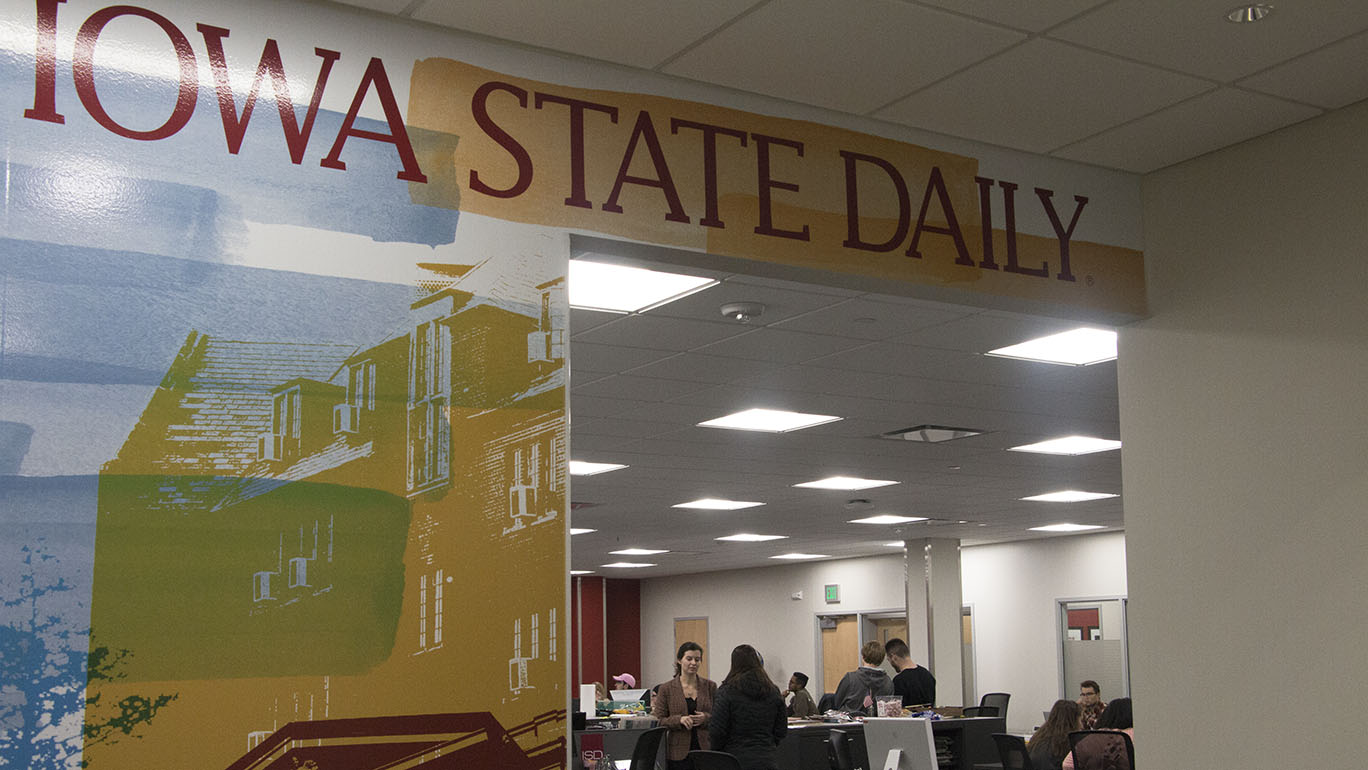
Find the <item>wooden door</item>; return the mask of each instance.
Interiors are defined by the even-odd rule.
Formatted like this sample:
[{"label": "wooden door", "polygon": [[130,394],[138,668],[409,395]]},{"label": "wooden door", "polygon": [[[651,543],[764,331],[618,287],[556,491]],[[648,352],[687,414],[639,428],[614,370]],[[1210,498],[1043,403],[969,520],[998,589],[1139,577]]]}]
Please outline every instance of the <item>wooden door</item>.
[{"label": "wooden door", "polygon": [[687,641],[694,641],[703,648],[704,654],[698,673],[700,677],[708,678],[709,664],[709,659],[712,653],[708,645],[708,618],[677,618],[674,622],[675,647],[671,652],[672,657],[678,650],[680,645]]},{"label": "wooden door", "polygon": [[823,678],[822,686],[825,692],[834,692],[843,675],[859,666],[860,650],[858,620],[852,615],[834,617],[836,624],[834,628],[823,628],[821,632],[822,648]]},{"label": "wooden door", "polygon": [[882,644],[886,644],[891,638],[898,638],[906,642],[908,638],[906,618],[879,618],[874,620],[877,640]]}]

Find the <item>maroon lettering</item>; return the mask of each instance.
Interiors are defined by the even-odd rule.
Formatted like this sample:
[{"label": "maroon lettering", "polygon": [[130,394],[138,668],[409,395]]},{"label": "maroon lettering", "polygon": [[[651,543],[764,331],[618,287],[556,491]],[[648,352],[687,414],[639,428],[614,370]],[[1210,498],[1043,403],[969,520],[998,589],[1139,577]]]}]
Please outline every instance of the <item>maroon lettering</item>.
[{"label": "maroon lettering", "polygon": [[742,148],[747,147],[747,136],[745,132],[693,121],[673,118],[671,122],[671,132],[676,135],[681,128],[699,130],[703,136],[705,215],[698,221],[701,226],[724,228],[724,224],[719,216],[716,136],[723,135],[738,139]]},{"label": "maroon lettering", "polygon": [[1083,209],[1089,200],[1087,197],[1075,195],[1074,199],[1077,204],[1070,223],[1066,229],[1062,227],[1060,219],[1052,203],[1053,190],[1036,187],[1034,191],[1044,207],[1058,239],[1060,252],[1060,271],[1056,276],[1059,280],[1072,281],[1076,280],[1071,270],[1069,243]]},{"label": "maroon lettering", "polygon": [[504,82],[490,81],[481,85],[472,96],[472,114],[477,125],[512,157],[517,165],[518,177],[510,187],[501,189],[492,187],[483,181],[476,170],[472,169],[469,178],[469,186],[474,191],[498,198],[512,198],[523,194],[530,186],[533,176],[533,165],[529,153],[519,142],[493,121],[488,111],[488,98],[494,91],[502,91],[512,94],[518,101],[520,107],[527,108],[528,91]]},{"label": "maroon lettering", "polygon": [[994,257],[991,197],[991,192],[995,179],[974,176],[974,180],[979,190],[980,216],[983,250],[979,267],[990,270],[998,270]]},{"label": "maroon lettering", "polygon": [[204,37],[214,79],[220,113],[230,154],[238,154],[262,84],[269,75],[288,150],[292,163],[301,165],[318,111],[325,86],[332,66],[341,57],[339,52],[315,47],[315,54],[323,59],[302,127],[298,123],[277,42],[274,38],[266,41],[253,82],[240,116],[237,111],[222,41],[229,36],[229,30],[201,23],[196,28]]},{"label": "maroon lettering", "polygon": [[[402,168],[396,175],[397,179],[413,182],[427,183],[427,177],[421,172],[381,59],[372,57],[330,152],[319,164],[324,167],[342,170],[346,168],[340,157],[346,138],[353,137],[394,144],[401,160]],[[353,128],[355,121],[368,93],[373,85],[391,133],[387,134]]]},{"label": "maroon lettering", "polygon": [[539,92],[535,94],[534,105],[535,109],[540,109],[547,103],[569,106],[570,120],[569,140],[570,144],[571,178],[571,195],[564,200],[566,205],[584,208],[592,208],[592,202],[587,199],[585,188],[585,145],[584,114],[587,109],[607,114],[611,122],[616,124],[618,120],[618,108],[611,106]]},{"label": "maroon lettering", "polygon": [[1004,270],[1010,272],[1021,272],[1018,261],[1018,246],[1015,213],[1014,195],[1019,185],[1001,179],[998,183],[1003,190],[1005,230],[1007,253],[1007,265]]},{"label": "maroon lettering", "polygon": [[[924,256],[918,249],[919,241],[923,231],[947,235],[952,238],[958,254],[954,263],[973,267],[974,263],[967,250],[940,168],[933,165],[927,185],[907,256],[920,259]],[[946,227],[927,224],[925,220],[933,193],[937,196],[946,221]]]},{"label": "maroon lettering", "polygon": [[[906,238],[910,224],[910,196],[904,179],[893,164],[880,157],[841,150],[840,154],[844,160],[847,210],[848,236],[842,245],[849,248],[878,252],[885,252],[895,250]],[[869,163],[881,168],[893,183],[899,204],[898,223],[892,236],[883,243],[868,243],[861,238],[858,199],[857,162]]]},{"label": "maroon lettering", "polygon": [[809,240],[809,226],[805,224],[800,231],[776,229],[773,224],[772,201],[771,189],[779,189],[795,192],[799,190],[799,184],[777,181],[772,178],[770,152],[770,145],[778,145],[794,149],[799,157],[804,156],[804,145],[800,142],[753,133],[750,135],[755,141],[757,156],[757,182],[758,186],[759,224],[753,231],[757,234],[788,238],[805,241]]},{"label": "maroon lettering", "polygon": [[[663,153],[659,140],[648,112],[643,110],[639,114],[608,200],[601,206],[604,211],[622,213],[623,209],[618,202],[624,184],[629,183],[661,189],[665,196],[669,211],[664,217],[666,221],[687,223],[691,221],[684,210]],[[652,178],[629,175],[628,171],[640,142],[644,142],[650,157],[656,177]]]},{"label": "maroon lettering", "polygon": [[56,79],[56,31],[58,6],[67,0],[38,0],[36,4],[36,30],[34,76],[35,91],[33,107],[24,111],[23,117],[63,125],[65,117],[56,111],[55,83]]},{"label": "maroon lettering", "polygon": [[[198,70],[195,56],[188,40],[180,30],[166,18],[152,11],[132,6],[110,6],[96,12],[87,19],[78,30],[72,62],[73,76],[78,97],[87,111],[100,125],[113,133],[131,139],[149,141],[171,137],[187,124],[193,113],[198,94]],[[93,62],[95,46],[104,27],[111,21],[121,16],[137,16],[151,21],[161,28],[171,41],[179,64],[179,85],[177,102],[170,117],[160,127],[147,131],[139,131],[127,128],[114,121],[103,108],[96,93]]]}]

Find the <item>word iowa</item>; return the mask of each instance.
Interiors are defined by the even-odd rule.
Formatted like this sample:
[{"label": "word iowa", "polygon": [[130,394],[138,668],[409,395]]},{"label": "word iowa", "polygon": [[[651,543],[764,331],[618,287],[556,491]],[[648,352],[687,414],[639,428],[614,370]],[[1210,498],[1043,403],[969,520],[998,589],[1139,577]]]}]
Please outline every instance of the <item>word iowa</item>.
[{"label": "word iowa", "polygon": [[[188,36],[167,18],[149,9],[118,4],[97,10],[80,24],[71,56],[75,92],[83,108],[100,126],[117,135],[135,140],[152,141],[169,138],[188,125],[200,96],[200,62]],[[135,17],[153,25],[167,37],[178,65],[177,97],[170,115],[160,126],[149,130],[132,129],[114,120],[98,96],[95,52],[107,24],[122,17]],[[234,95],[224,44],[230,30],[201,23],[195,29],[202,38],[229,153],[238,155],[259,94],[267,83],[272,90],[291,162],[297,165],[303,162],[332,67],[341,57],[340,52],[315,47],[320,66],[302,122],[296,112],[277,41],[267,38],[249,90],[240,108]],[[345,171],[341,155],[348,139],[354,138],[387,143],[395,146],[401,166],[395,177],[409,182],[428,182],[419,166],[381,58],[371,57],[330,149],[319,166]],[[22,113],[25,118],[59,124],[66,122],[57,105],[58,8],[68,0],[36,0],[35,91],[33,106]],[[363,103],[372,91],[382,107],[389,134],[355,127]]]}]

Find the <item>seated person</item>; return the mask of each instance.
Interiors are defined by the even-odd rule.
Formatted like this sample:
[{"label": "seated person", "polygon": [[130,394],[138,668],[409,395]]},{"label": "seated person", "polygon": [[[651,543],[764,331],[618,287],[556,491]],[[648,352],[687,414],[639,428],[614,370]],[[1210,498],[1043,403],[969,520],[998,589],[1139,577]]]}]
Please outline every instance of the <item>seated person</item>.
[{"label": "seated person", "polygon": [[1037,770],[1061,770],[1061,764],[1070,751],[1069,733],[1080,729],[1081,709],[1078,703],[1064,699],[1056,701],[1048,714],[1044,724],[1037,728],[1026,745],[1033,767]]},{"label": "seated person", "polygon": [[627,690],[636,688],[636,681],[634,676],[629,673],[624,673],[613,677],[611,686],[613,690]]},{"label": "seated person", "polygon": [[1084,680],[1080,685],[1080,695],[1078,703],[1082,709],[1082,729],[1086,730],[1093,729],[1099,716],[1105,708],[1107,704],[1100,699],[1100,688],[1097,682],[1093,680]]},{"label": "seated person", "polygon": [[[1106,740],[1090,737],[1080,747],[1080,751],[1076,754],[1071,752],[1062,763],[1062,770],[1104,770],[1108,768],[1125,766],[1124,745],[1121,740]],[[1108,730],[1123,732],[1131,737],[1133,744],[1134,738],[1132,706],[1130,698],[1118,698],[1109,703],[1098,718],[1094,729],[1101,731]]]},{"label": "seated person", "polygon": [[849,712],[864,712],[872,707],[876,696],[893,694],[893,684],[885,672],[878,667],[885,658],[884,646],[877,641],[869,641],[861,648],[861,665],[855,670],[847,673],[841,680],[835,692],[836,709]]},{"label": "seated person", "polygon": [[894,638],[885,642],[885,649],[889,662],[898,673],[893,679],[894,694],[901,696],[903,706],[924,705],[931,706],[935,704],[936,681],[931,672],[912,661],[907,644],[902,639]]},{"label": "seated person", "polygon": [[805,688],[809,680],[808,676],[801,672],[795,672],[791,677],[788,684],[787,693],[792,696],[787,708],[788,715],[793,717],[800,718],[812,716],[818,713],[816,704],[810,694]]}]

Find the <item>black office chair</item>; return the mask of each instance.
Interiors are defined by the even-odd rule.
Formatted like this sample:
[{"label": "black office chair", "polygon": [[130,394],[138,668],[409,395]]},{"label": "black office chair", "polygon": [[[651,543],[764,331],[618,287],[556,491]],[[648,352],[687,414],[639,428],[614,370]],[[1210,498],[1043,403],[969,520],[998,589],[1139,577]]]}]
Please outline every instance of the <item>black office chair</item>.
[{"label": "black office chair", "polygon": [[994,706],[972,706],[962,708],[962,715],[965,717],[995,717],[999,716],[998,708]]},{"label": "black office chair", "polygon": [[817,708],[819,714],[823,714],[827,711],[835,708],[835,693],[824,693],[818,701]]},{"label": "black office chair", "polygon": [[700,750],[689,751],[687,756],[693,763],[694,770],[742,770],[740,763],[733,755],[723,752]]},{"label": "black office chair", "polygon": [[998,710],[998,716],[1005,718],[1008,713],[1008,703],[1010,699],[1010,693],[1005,693],[998,692],[994,693],[988,693],[982,696],[979,707],[996,707]]},{"label": "black office chair", "polygon": [[1073,731],[1069,735],[1076,770],[1134,770],[1134,748],[1130,736],[1123,732],[1108,730]]},{"label": "black office chair", "polygon": [[656,727],[645,731],[639,736],[634,747],[631,758],[630,770],[654,770],[661,743],[667,730],[665,727]]},{"label": "black office chair", "polygon": [[1002,733],[993,733],[992,737],[997,747],[1003,770],[1035,770],[1030,758],[1025,739],[1020,736]]},{"label": "black office chair", "polygon": [[848,734],[842,730],[833,729],[829,731],[829,741],[831,757],[835,761],[832,765],[832,770],[855,770],[854,762]]}]

